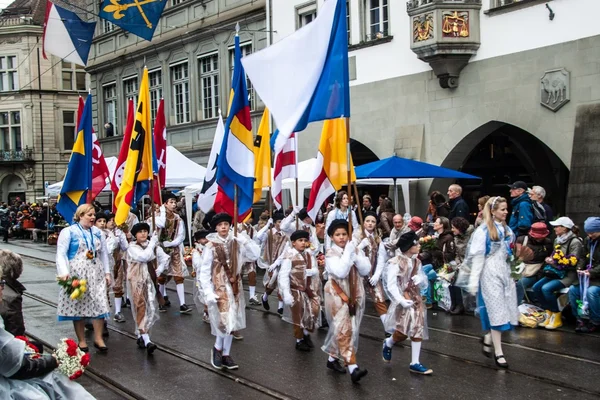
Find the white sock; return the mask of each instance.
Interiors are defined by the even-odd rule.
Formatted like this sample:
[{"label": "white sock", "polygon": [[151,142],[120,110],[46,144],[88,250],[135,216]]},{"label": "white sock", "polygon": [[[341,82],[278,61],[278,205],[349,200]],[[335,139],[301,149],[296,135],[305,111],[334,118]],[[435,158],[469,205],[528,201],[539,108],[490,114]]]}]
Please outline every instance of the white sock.
[{"label": "white sock", "polygon": [[221,351],[223,350],[223,346],[224,338],[217,335],[214,347],[219,351]]},{"label": "white sock", "polygon": [[304,336],[306,336],[310,335],[310,332],[308,330],[304,329],[303,328],[303,332]]},{"label": "white sock", "polygon": [[329,362],[334,362],[335,360],[336,359],[331,356],[329,356],[328,359]]},{"label": "white sock", "polygon": [[382,324],[385,324],[385,320],[386,314],[384,314],[380,316],[380,321],[381,319]]},{"label": "white sock", "polygon": [[159,291],[162,295],[164,298],[166,295],[166,289],[165,285],[159,284]]},{"label": "white sock", "polygon": [[228,356],[230,353],[233,337],[232,335],[227,335],[227,336],[223,338],[223,354],[224,356]]},{"label": "white sock", "polygon": [[180,305],[184,305],[185,303],[185,299],[184,284],[182,283],[176,285],[177,293],[179,299]]},{"label": "white sock", "polygon": [[391,336],[385,340],[385,343],[387,347],[391,348],[393,347],[395,343]]},{"label": "white sock", "polygon": [[354,370],[358,368],[358,365],[356,364],[350,364],[349,366],[348,364],[348,369],[351,375],[354,371]]},{"label": "white sock", "polygon": [[255,295],[255,291],[256,287],[254,286],[249,286],[249,293],[250,297],[254,297]]},{"label": "white sock", "polygon": [[116,296],[114,300],[115,304],[115,313],[117,314],[121,312],[122,306],[122,298],[116,298]]},{"label": "white sock", "polygon": [[143,338],[144,342],[145,345],[147,346],[150,341],[150,339],[148,334],[142,334],[141,337]]},{"label": "white sock", "polygon": [[494,348],[495,355],[503,355],[501,342],[501,338],[502,332],[500,331],[495,330],[491,330],[491,336]]},{"label": "white sock", "polygon": [[415,342],[416,341],[411,341],[411,348],[412,358],[411,365],[419,364],[419,358],[421,347],[421,341]]},{"label": "white sock", "polygon": [[267,301],[268,297],[267,293],[265,292],[262,297],[263,300],[266,301]]},{"label": "white sock", "polygon": [[302,341],[304,339],[296,339],[297,344],[298,343]]},{"label": "white sock", "polygon": [[284,304],[283,301],[279,301],[278,304],[278,309],[279,309],[283,308]]}]

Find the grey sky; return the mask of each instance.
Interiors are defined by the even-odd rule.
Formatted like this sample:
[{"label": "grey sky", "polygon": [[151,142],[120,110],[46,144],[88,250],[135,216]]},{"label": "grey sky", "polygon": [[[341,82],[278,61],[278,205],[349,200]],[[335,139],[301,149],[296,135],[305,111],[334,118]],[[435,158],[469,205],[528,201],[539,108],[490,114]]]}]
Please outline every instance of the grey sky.
[{"label": "grey sky", "polygon": [[0,0],[0,9],[2,9],[4,8],[13,2],[15,0]]}]

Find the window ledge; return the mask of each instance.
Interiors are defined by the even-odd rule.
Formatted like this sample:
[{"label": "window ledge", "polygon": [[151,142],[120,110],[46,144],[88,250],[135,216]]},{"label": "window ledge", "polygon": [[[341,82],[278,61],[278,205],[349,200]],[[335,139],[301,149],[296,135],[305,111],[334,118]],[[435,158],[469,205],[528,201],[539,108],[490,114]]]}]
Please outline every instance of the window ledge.
[{"label": "window ledge", "polygon": [[503,14],[507,12],[510,12],[529,7],[549,2],[553,0],[516,0],[512,3],[488,9],[484,11],[484,14],[491,16]]},{"label": "window ledge", "polygon": [[363,41],[357,44],[349,45],[348,48],[348,52],[353,51],[378,45],[388,43],[392,41],[394,36],[390,35],[382,38],[369,41]]}]

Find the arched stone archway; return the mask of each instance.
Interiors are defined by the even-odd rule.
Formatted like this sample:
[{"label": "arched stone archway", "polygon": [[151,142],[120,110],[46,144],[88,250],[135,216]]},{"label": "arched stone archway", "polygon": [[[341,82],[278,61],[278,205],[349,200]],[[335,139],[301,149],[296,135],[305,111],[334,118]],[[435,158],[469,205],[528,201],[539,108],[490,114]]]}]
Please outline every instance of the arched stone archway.
[{"label": "arched stone archway", "polygon": [[[556,213],[564,214],[569,174],[568,168],[555,152],[538,137],[514,125],[498,121],[491,121],[482,125],[460,140],[441,163],[442,166],[482,177],[482,181],[464,180],[457,181],[464,188],[464,196],[474,213],[477,209],[477,198],[484,195],[498,195],[506,197],[510,194],[507,185],[517,180],[524,180],[529,186],[538,185],[544,187],[547,193],[546,199]],[[445,194],[449,180],[434,179],[429,191],[438,190]]]},{"label": "arched stone archway", "polygon": [[353,162],[355,166],[358,166],[379,160],[379,157],[370,149],[362,143],[356,140],[351,138],[350,143],[350,150],[352,157]]},{"label": "arched stone archway", "polygon": [[0,181],[0,200],[3,202],[9,202],[19,197],[21,201],[25,201],[25,193],[27,189],[27,185],[22,177],[16,174],[12,173],[13,174],[6,174]]}]

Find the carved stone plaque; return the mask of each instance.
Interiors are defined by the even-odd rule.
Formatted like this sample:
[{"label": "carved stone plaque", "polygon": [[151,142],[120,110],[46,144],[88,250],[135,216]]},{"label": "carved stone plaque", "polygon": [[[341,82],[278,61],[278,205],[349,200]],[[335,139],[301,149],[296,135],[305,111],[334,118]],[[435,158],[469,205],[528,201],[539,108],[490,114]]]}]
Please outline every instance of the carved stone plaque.
[{"label": "carved stone plaque", "polygon": [[570,74],[565,68],[546,71],[541,78],[540,101],[543,106],[554,112],[558,111],[563,106],[570,101]]},{"label": "carved stone plaque", "polygon": [[433,13],[428,13],[420,15],[413,17],[413,42],[418,42],[428,40],[434,38],[434,20]]}]

